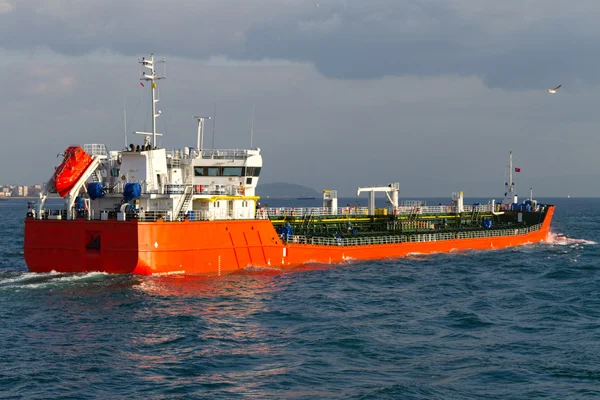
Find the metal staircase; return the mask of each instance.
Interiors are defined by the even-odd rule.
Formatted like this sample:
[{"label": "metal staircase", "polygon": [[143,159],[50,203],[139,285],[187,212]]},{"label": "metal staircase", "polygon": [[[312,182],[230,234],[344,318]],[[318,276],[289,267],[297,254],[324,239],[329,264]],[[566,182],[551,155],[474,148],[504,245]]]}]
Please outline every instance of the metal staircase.
[{"label": "metal staircase", "polygon": [[412,209],[411,207],[410,213],[408,217],[408,221],[411,222],[416,222],[418,219],[419,211],[419,207],[413,207]]},{"label": "metal staircase", "polygon": [[97,169],[92,173],[91,178],[90,176],[92,182],[99,182],[103,181],[100,169]]},{"label": "metal staircase", "polygon": [[[84,151],[94,158],[100,159],[100,162],[108,157],[108,152],[105,144],[84,144]],[[100,168],[96,168],[88,178],[93,182],[100,182],[104,181],[101,170]]]},{"label": "metal staircase", "polygon": [[174,216],[175,218],[180,219],[180,213],[184,211],[188,208],[191,201],[192,201],[193,195],[193,186],[189,184],[185,185],[183,197],[180,200]]},{"label": "metal staircase", "polygon": [[480,214],[482,214],[478,211],[477,211],[475,206],[473,206],[473,208],[471,218],[472,223],[473,223],[477,222],[480,218]]},{"label": "metal staircase", "polygon": [[311,210],[310,213],[305,213],[303,216],[303,218],[300,227],[302,229],[308,229],[313,219],[313,210]]},{"label": "metal staircase", "polygon": [[151,150],[147,150],[148,173],[146,174],[147,178],[147,182],[152,189],[157,189],[154,184],[154,179],[155,179],[154,175],[153,162],[152,163],[153,157],[153,151]]}]

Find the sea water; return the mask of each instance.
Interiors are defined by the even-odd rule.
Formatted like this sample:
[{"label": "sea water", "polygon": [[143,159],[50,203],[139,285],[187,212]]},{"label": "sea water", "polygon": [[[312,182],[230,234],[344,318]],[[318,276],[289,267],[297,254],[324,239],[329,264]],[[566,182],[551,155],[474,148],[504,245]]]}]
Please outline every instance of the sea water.
[{"label": "sea water", "polygon": [[[600,245],[600,199],[540,199],[557,205],[550,242],[509,249],[448,254],[421,255],[370,262],[351,262],[338,265],[310,264],[290,270],[254,267],[229,276],[210,278],[179,276],[148,277],[97,273],[79,274],[36,274],[28,272],[23,258],[23,223],[27,201],[14,199],[0,203],[0,398],[37,399],[482,399],[587,398],[600,396]],[[269,206],[286,206],[285,201],[269,200]]]}]

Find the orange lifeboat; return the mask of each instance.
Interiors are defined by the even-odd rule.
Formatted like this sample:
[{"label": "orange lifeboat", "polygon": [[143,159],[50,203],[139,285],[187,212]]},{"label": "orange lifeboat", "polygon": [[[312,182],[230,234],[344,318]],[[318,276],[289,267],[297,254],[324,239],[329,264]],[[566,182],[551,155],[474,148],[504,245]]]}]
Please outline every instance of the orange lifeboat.
[{"label": "orange lifeboat", "polygon": [[64,160],[56,169],[54,174],[55,186],[57,191],[61,197],[65,197],[90,164],[92,160],[91,156],[78,146],[70,146],[64,153]]}]

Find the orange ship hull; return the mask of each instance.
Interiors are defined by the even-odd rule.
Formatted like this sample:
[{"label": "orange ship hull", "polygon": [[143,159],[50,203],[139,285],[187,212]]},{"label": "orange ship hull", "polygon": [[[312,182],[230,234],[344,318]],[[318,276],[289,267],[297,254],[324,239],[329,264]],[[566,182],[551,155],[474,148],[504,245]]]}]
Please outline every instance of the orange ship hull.
[{"label": "orange ship hull", "polygon": [[411,253],[423,254],[461,250],[484,250],[504,248],[547,240],[554,209],[552,205],[548,210],[541,228],[536,231],[520,235],[388,244],[353,246],[335,246],[283,243],[269,220],[250,220],[185,222],[91,221],[80,219],[70,221],[26,219],[24,253],[27,266],[32,272],[82,272],[101,271],[109,273],[157,274],[180,273],[185,274],[218,275],[227,274],[248,266],[268,266],[280,268],[291,268],[308,262],[327,263],[336,263],[349,259],[363,260],[389,258],[399,258]]}]

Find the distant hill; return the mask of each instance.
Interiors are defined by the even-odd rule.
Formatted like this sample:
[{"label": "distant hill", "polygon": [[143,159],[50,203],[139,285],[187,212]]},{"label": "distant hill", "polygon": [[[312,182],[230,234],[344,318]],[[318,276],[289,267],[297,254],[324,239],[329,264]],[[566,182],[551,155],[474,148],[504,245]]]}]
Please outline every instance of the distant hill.
[{"label": "distant hill", "polygon": [[280,182],[275,183],[259,184],[256,189],[256,194],[264,198],[287,198],[310,197],[320,198],[322,194],[313,189],[302,185]]}]

